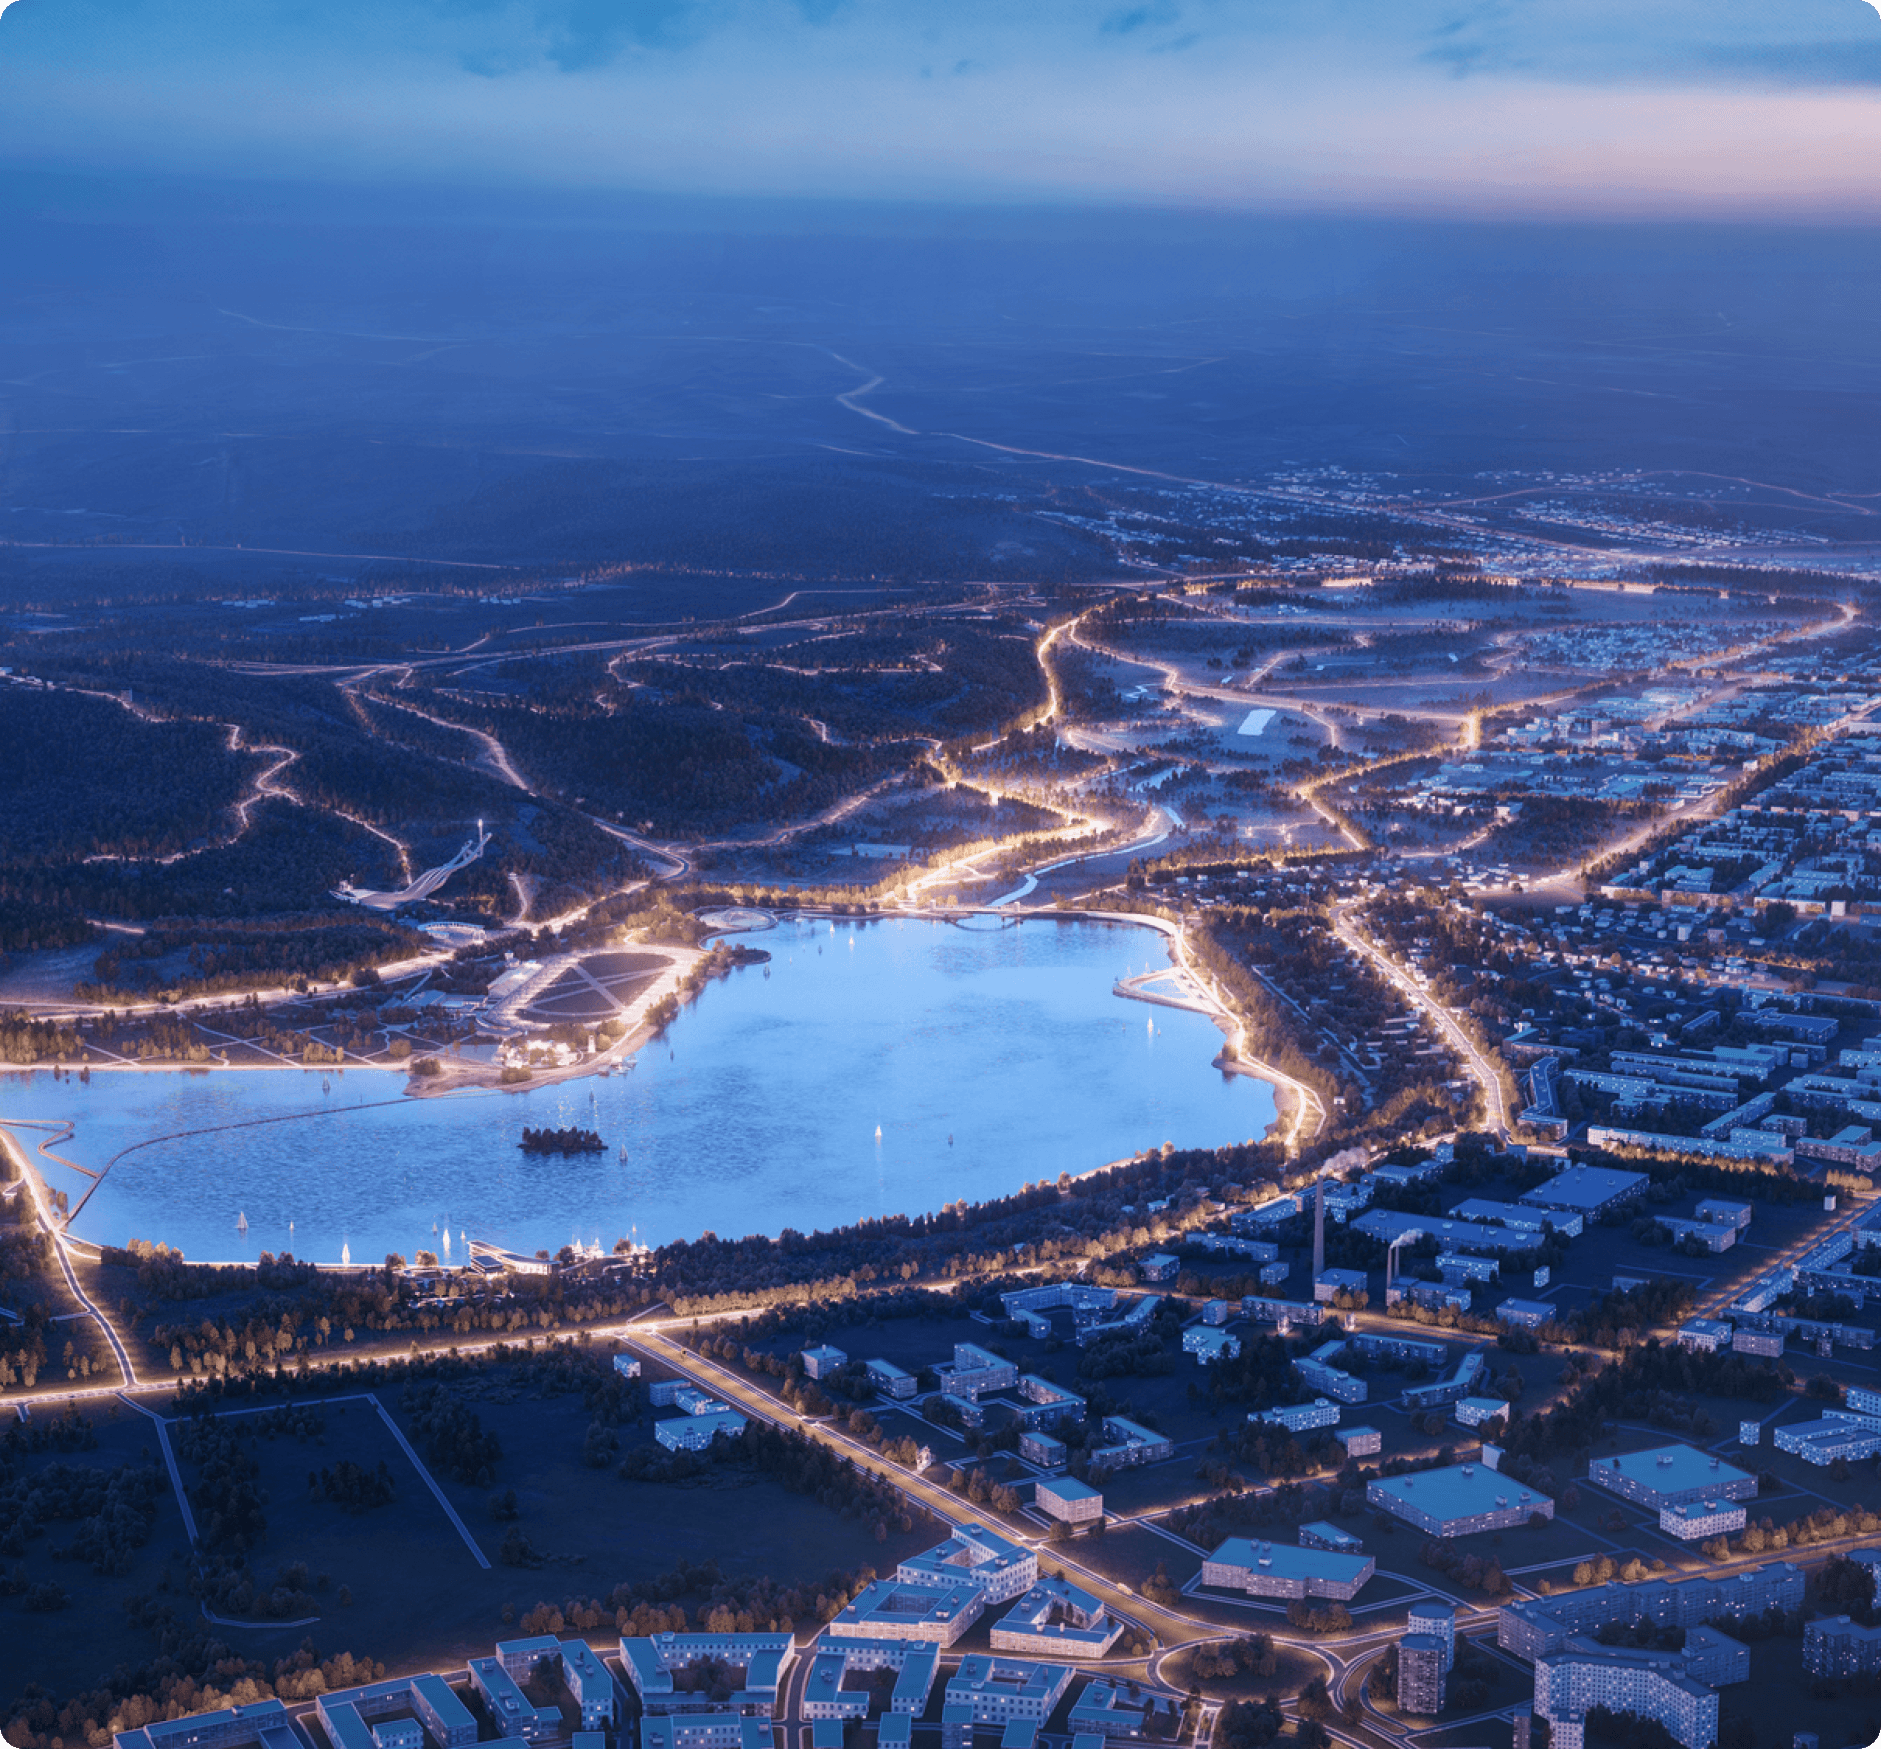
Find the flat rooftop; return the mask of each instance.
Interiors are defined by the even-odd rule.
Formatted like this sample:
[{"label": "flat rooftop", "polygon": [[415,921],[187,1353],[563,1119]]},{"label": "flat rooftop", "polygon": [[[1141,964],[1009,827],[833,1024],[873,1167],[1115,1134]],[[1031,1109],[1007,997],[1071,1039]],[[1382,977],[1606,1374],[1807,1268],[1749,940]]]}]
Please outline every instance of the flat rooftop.
[{"label": "flat rooftop", "polygon": [[1280,1544],[1241,1538],[1228,1538],[1208,1557],[1209,1561],[1243,1567],[1287,1579],[1318,1578],[1343,1583],[1353,1582],[1374,1565],[1372,1555],[1354,1555],[1327,1549]]},{"label": "flat rooftop", "polygon": [[1557,1205],[1576,1210],[1593,1211],[1647,1183],[1647,1175],[1608,1168],[1576,1165],[1568,1168],[1546,1183],[1524,1194],[1521,1200],[1533,1206]]},{"label": "flat rooftop", "polygon": [[1613,1457],[1599,1456],[1590,1466],[1590,1472],[1617,1472],[1638,1486],[1662,1493],[1678,1493],[1717,1488],[1726,1483],[1754,1480],[1751,1475],[1719,1458],[1686,1445],[1677,1444]]},{"label": "flat rooftop", "polygon": [[1450,1466],[1382,1479],[1369,1485],[1395,1501],[1404,1503],[1443,1522],[1518,1508],[1524,1497],[1532,1500],[1549,1497],[1480,1464]]},{"label": "flat rooftop", "polygon": [[1511,1297],[1501,1302],[1496,1309],[1498,1314],[1511,1314],[1519,1316],[1537,1316],[1550,1320],[1558,1315],[1552,1303]]}]

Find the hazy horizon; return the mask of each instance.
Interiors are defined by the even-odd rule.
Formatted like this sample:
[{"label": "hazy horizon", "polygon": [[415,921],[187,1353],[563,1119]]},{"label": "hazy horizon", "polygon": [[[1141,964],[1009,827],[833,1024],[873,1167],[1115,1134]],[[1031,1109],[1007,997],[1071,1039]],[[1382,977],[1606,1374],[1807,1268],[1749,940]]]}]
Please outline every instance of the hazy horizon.
[{"label": "hazy horizon", "polygon": [[1871,168],[1881,144],[1881,13],[1871,0],[1447,3],[1437,0],[1217,0],[879,7],[850,0],[409,0],[306,11],[275,1],[187,0],[159,9],[131,0],[17,0],[0,15],[0,162],[116,173],[152,170],[258,178],[579,187],[690,195],[1557,216],[1871,217],[1880,201]]}]

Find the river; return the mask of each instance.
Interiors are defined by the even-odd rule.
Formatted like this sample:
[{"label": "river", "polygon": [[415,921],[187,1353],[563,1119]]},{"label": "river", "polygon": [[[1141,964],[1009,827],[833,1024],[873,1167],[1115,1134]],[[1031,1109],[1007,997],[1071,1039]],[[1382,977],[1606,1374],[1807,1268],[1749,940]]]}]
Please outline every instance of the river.
[{"label": "river", "polygon": [[[774,956],[711,985],[627,1071],[527,1090],[402,1099],[403,1077],[357,1068],[323,1082],[321,1070],[96,1072],[88,1085],[34,1071],[0,1077],[0,1120],[74,1120],[77,1133],[56,1151],[95,1169],[133,1142],[221,1125],[252,1125],[141,1147],[109,1171],[72,1229],[78,1238],[120,1244],[133,1237],[167,1242],[197,1261],[252,1259],[263,1249],[326,1261],[370,1262],[427,1248],[461,1263],[468,1238],[531,1250],[636,1237],[640,1242],[828,1228],[866,1216],[931,1211],[957,1199],[982,1200],[1157,1145],[1214,1146],[1260,1136],[1275,1115],[1269,1086],[1211,1068],[1222,1038],[1206,1016],[1114,997],[1115,978],[1168,964],[1161,936],[1141,926],[976,919],[969,925],[898,919],[864,924],[795,919],[745,939]],[[527,1156],[517,1147],[523,1126],[591,1127],[607,1142],[602,1155]],[[88,1180],[49,1165],[47,1179],[77,1202]]]}]

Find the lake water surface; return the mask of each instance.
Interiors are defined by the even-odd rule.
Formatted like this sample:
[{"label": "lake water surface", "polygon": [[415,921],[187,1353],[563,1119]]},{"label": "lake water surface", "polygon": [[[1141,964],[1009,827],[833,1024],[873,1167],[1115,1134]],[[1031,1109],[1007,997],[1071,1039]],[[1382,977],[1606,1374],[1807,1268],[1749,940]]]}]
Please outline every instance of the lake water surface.
[{"label": "lake water surface", "polygon": [[[94,1169],[134,1141],[260,1118],[297,1118],[140,1147],[110,1171],[73,1227],[77,1236],[107,1243],[157,1238],[200,1260],[251,1258],[263,1249],[336,1262],[346,1244],[355,1263],[425,1248],[463,1260],[465,1236],[528,1250],[635,1235],[641,1241],[827,1228],[875,1214],[930,1212],[956,1199],[983,1200],[1065,1171],[1081,1173],[1150,1145],[1215,1146],[1259,1136],[1275,1114],[1270,1087],[1211,1068],[1222,1038],[1205,1016],[1113,997],[1114,978],[1168,964],[1161,936],[1143,927],[1036,920],[1017,927],[892,920],[864,926],[798,919],[746,939],[774,956],[712,985],[628,1071],[523,1091],[401,1099],[404,1077],[355,1068],[322,1094],[320,1071],[96,1072],[88,1086],[40,1072],[0,1077],[0,1120],[74,1119],[78,1132],[57,1150]],[[566,1158],[520,1153],[522,1127],[573,1125],[598,1130],[607,1152]],[[77,1201],[88,1180],[51,1166],[47,1180]]]}]

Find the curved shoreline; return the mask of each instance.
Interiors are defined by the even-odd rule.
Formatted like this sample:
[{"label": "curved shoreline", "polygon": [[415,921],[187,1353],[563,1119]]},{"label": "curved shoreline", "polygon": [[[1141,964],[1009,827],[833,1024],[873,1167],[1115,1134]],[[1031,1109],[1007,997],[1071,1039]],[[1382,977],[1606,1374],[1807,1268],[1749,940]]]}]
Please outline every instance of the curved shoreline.
[{"label": "curved shoreline", "polygon": [[[218,1136],[217,1132],[291,1124],[303,1117],[333,1116],[350,1111],[373,1111],[375,1128],[412,1095],[434,1098],[450,1092],[472,1092],[485,1098],[500,1092],[523,1092],[581,1078],[597,1069],[632,1061],[634,1053],[654,1035],[652,1027],[643,1023],[598,1055],[582,1062],[537,1072],[528,1081],[494,1086],[495,1065],[478,1064],[479,1076],[454,1077],[440,1085],[438,1079],[430,1079],[409,1087],[409,1093],[397,1093],[382,1080],[369,1089],[362,1083],[355,1083],[355,1100],[314,1101],[298,1110],[268,1109],[277,1098],[298,1104],[295,1090],[302,1084],[290,1081],[247,1085],[256,1091],[253,1099],[246,1092],[237,1095],[232,1087],[227,1097],[219,1100],[206,1086],[197,1095],[180,1094],[185,1082],[174,1083],[184,1104],[172,1113],[161,1134],[145,1133],[145,1125],[154,1130],[160,1124],[137,1119],[135,1113],[143,1108],[141,1094],[105,1094],[92,1109],[92,1123],[84,1122],[84,1095],[67,1096],[69,1091],[44,1083],[35,1088],[30,1104],[14,1107],[20,1123],[76,1118],[99,1139],[96,1125],[104,1125],[111,1149],[109,1159],[100,1159],[89,1153],[85,1163],[73,1163],[77,1171],[87,1175],[87,1182],[75,1186],[69,1179],[66,1186],[76,1205],[61,1224],[76,1244],[117,1243],[109,1234],[80,1238],[75,1229],[77,1221],[92,1217],[86,1202],[99,1182],[119,1165],[158,1164],[154,1158],[147,1162],[133,1162],[128,1156],[173,1144],[195,1152],[199,1160],[221,1161],[222,1153],[231,1150],[230,1159],[240,1158],[244,1151],[242,1143]],[[1190,1110],[1194,1096],[1210,1102],[1205,1088],[1210,1078],[1203,1074],[1200,1084],[1194,1079],[1204,1063],[1212,1062],[1217,1068],[1267,1082],[1273,1102],[1264,1118],[1251,1110],[1241,1116],[1239,1129],[1231,1129],[1236,1120],[1231,1114],[1223,1124],[1219,1112],[1207,1121],[1206,1131],[1196,1131],[1194,1121],[1183,1123],[1174,1107],[1170,1116],[1178,1117],[1177,1134],[1186,1129],[1195,1133],[1196,1139],[1183,1145],[1223,1145],[1274,1133],[1275,1126],[1287,1122],[1291,1107],[1285,1102],[1285,1090],[1263,1074],[1248,1074],[1249,1065],[1233,1061],[1225,1054],[1197,1053],[1195,1048],[1207,1034],[1195,1035],[1185,1031],[1174,1054],[1166,1059],[1167,1067],[1160,1075],[1153,1074],[1145,1089],[1153,1100],[1164,1097],[1153,1089],[1165,1085],[1173,1090],[1182,1110]],[[1062,947],[1048,950],[1053,963],[1065,953],[1088,974],[1095,969],[1107,987],[1118,974],[1115,956],[1130,949],[1104,948],[1102,938],[1086,936],[1083,946],[1074,946],[1077,934],[1093,925],[1148,927],[1169,938],[1174,932],[1164,920],[1132,914],[1085,914],[1054,909],[1016,915],[1009,912],[981,913],[1010,927],[1068,923],[1080,926]],[[1082,1126],[1091,1132],[1083,1138],[1086,1146],[1063,1147],[1042,1134],[1038,1141],[1052,1157],[1052,1174],[1065,1167],[1073,1177],[1082,1177],[1140,1156],[1141,1150],[1134,1147],[1139,1120],[1130,1114],[1136,1106],[1127,1100],[1111,1117]],[[221,1254],[228,1241],[217,1242],[215,1230],[197,1231],[200,1222],[186,1222],[180,1231],[174,1224],[136,1211],[161,1194],[162,1182],[138,1173],[139,1186],[128,1193],[134,1206],[129,1211],[134,1231],[187,1246],[192,1255],[207,1248]],[[864,922],[915,922],[938,925],[951,921],[972,925],[980,920],[963,907],[950,914],[912,917],[892,912],[860,918],[830,914],[802,914],[806,938],[819,938],[831,924],[849,924],[859,936],[866,933]],[[685,1200],[661,1191],[653,1193],[654,1208],[639,1210],[640,1192],[630,1192],[634,1208],[644,1223],[650,1213],[657,1224],[653,1230],[677,1236],[690,1232],[695,1224],[712,1225],[708,1215],[700,1215],[696,1223],[691,1220],[694,1212],[678,1205]],[[309,1132],[305,1142],[266,1143],[261,1152],[276,1164],[275,1177],[279,1177],[279,1161],[298,1159],[303,1149],[310,1160],[319,1158],[329,1146],[339,1150],[334,1159],[352,1159],[363,1144],[334,1135],[330,1143],[319,1141],[320,1132]],[[577,1220],[578,1228],[592,1242],[593,1217],[599,1216],[603,1227],[618,1215],[624,1224],[629,1217],[616,1208],[619,1198],[611,1192],[601,1200],[585,1199],[591,1214],[569,1216]],[[675,953],[657,984],[642,995],[642,1005],[649,1006],[689,969],[685,961],[695,964],[703,956],[695,952]],[[840,1004],[833,1010],[818,1004],[817,995],[822,986],[813,983],[800,998],[811,1005],[805,1012],[843,1029],[845,1011]],[[491,1211],[498,1223],[537,1234],[529,1243],[539,1243],[543,1223],[524,1219],[519,1211]],[[1069,1012],[1082,1015],[1086,1020],[1100,1020],[1106,1009],[1101,1000],[1093,1002],[1073,995]],[[792,1219],[787,1213],[774,1220],[752,1209],[753,1229],[769,1232]],[[278,1249],[265,1217],[257,1217],[252,1199],[249,1203],[250,1218],[263,1220],[256,1239],[246,1244],[266,1242],[269,1249]],[[315,1232],[302,1232],[301,1240],[318,1254],[338,1251]],[[170,1074],[201,1079],[213,1072],[202,1065],[182,1065],[167,1069]],[[436,1120],[446,1125],[445,1142],[438,1142],[436,1132],[422,1147],[429,1150],[449,1146],[448,1136],[459,1120],[447,1117]],[[1074,1085],[1084,1070],[1074,1063],[1063,1071],[1054,1071],[1053,1086],[1069,1077],[1068,1085]],[[933,945],[932,930],[915,931],[911,941],[917,954]],[[1027,1147],[1028,1161],[1018,1176],[1036,1176],[1039,1148]],[[949,1156],[943,1154],[931,1162],[922,1157],[923,1168],[931,1166],[945,1178]],[[678,1120],[691,1125],[698,1096],[683,1101],[683,1109],[692,1115]],[[330,1075],[332,1066],[281,1065],[282,1069],[299,1068],[303,1076],[318,1066]],[[1229,1031],[1213,1013],[1197,1015],[1209,1019],[1218,1033]],[[934,1206],[951,1191],[937,1183],[933,1189]],[[981,1197],[1005,1194],[995,1186],[973,1192]],[[1008,1090],[1013,1097],[1023,1100],[1026,1090],[1023,1084]],[[147,1072],[166,1072],[157,1064],[134,1065]],[[786,994],[783,1013],[800,997]],[[115,1195],[105,1201],[121,1208],[122,1198]],[[636,1146],[636,1159],[653,1159]],[[1117,1141],[1126,1142],[1122,1155],[1115,1152]],[[977,1174],[987,1164],[975,1156]],[[410,1251],[411,1243],[398,1243],[394,1248]],[[360,1250],[358,1231],[353,1234],[355,1252]],[[370,1091],[380,1096],[362,1101],[360,1097]],[[474,1129],[478,1120],[469,1117],[463,1121]],[[1214,1109],[1208,1104],[1193,1109],[1197,1116],[1204,1109]],[[368,1223],[398,1227],[396,1221]],[[991,949],[1002,964],[1007,956]],[[0,1108],[0,1125],[9,1120]],[[630,1105],[643,1097],[629,1094]],[[168,1093],[156,1096],[161,1107]],[[202,1121],[218,1114],[222,1121]],[[511,1119],[497,1119],[506,1129]],[[877,952],[888,950],[885,938]],[[870,1024],[880,1024],[882,1018],[878,1014]],[[917,1051],[917,1061],[930,1053]],[[482,1237],[491,1237],[491,1229],[486,1227]],[[1185,1004],[1193,1013],[1200,1005]],[[289,1240],[298,1255],[302,1248]],[[114,1232],[120,1223],[114,1220],[110,1226]],[[262,1115],[242,1116],[244,1110]],[[703,986],[696,993],[701,999],[705,992]],[[895,948],[896,955],[909,950]],[[682,1108],[674,1107],[675,1119]],[[566,1091],[558,1097],[566,1102]],[[656,1110],[665,1111],[664,1102]]]},{"label": "curved shoreline", "polygon": [[[438,1076],[414,1076],[409,1062],[360,1061],[338,1065],[120,1062],[82,1065],[94,1073],[303,1073],[342,1074],[348,1069],[407,1076],[404,1098],[429,1099],[470,1089],[508,1094],[561,1083],[626,1065],[660,1032],[646,1019],[655,1003],[678,989],[703,954],[701,949],[650,943],[669,958],[668,967],[628,1006],[629,1026],[622,1038],[578,1063],[541,1067],[523,1081],[503,1082],[498,1066],[435,1053],[429,1058],[442,1066]],[[1278,1069],[1236,1047],[1246,1043],[1245,1029],[1181,953],[1182,933],[1178,925],[1151,914],[1082,908],[1021,909],[1009,903],[873,913],[863,917],[812,907],[787,915],[868,924],[899,920],[943,923],[971,915],[997,916],[1018,925],[1028,921],[1094,922],[1146,928],[1162,935],[1171,945],[1171,965],[1204,1000],[1206,1012],[1226,1040],[1213,1065],[1223,1072],[1262,1082],[1270,1088],[1277,1108],[1271,1131],[1284,1123],[1288,1147],[1297,1148],[1310,1116],[1317,1134],[1327,1117],[1316,1094]],[[545,962],[544,971],[558,974],[584,957],[576,952]],[[63,1065],[22,1065],[12,1072],[30,1074],[71,1069]],[[756,927],[774,927],[779,915],[766,912],[771,922]],[[715,933],[727,935],[746,932],[728,927]]]}]

